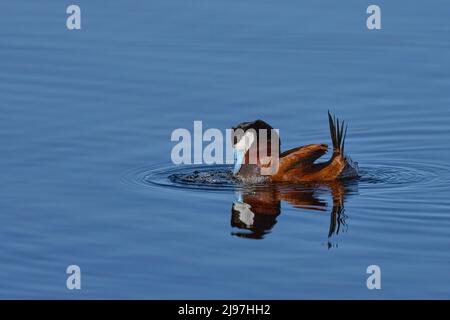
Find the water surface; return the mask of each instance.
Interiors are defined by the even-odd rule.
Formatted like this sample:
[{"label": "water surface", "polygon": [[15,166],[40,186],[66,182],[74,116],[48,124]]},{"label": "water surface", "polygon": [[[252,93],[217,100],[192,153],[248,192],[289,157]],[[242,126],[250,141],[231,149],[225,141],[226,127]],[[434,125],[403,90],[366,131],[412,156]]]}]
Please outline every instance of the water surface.
[{"label": "water surface", "polygon": [[[449,2],[443,1],[397,3],[378,1],[382,9],[382,31],[367,31],[365,24],[367,3],[359,1],[284,2],[252,0],[232,4],[228,1],[115,1],[111,3],[81,0],[82,30],[69,32],[65,26],[67,1],[3,1],[0,5],[0,298],[438,298],[450,298],[450,202],[449,198],[450,116],[450,39]],[[240,188],[226,182],[200,185],[169,178],[174,174],[188,174],[205,167],[176,167],[170,162],[171,132],[177,128],[193,129],[193,120],[202,120],[205,128],[225,129],[242,122],[261,118],[280,130],[283,150],[307,143],[330,143],[326,112],[329,108],[349,123],[346,150],[361,166],[361,179],[345,184]],[[70,264],[78,264],[82,271],[82,291],[67,291],[65,269]],[[366,289],[366,268],[373,263],[382,269],[382,290]],[[246,202],[260,215],[245,214]],[[219,165],[211,170],[228,170]]]}]

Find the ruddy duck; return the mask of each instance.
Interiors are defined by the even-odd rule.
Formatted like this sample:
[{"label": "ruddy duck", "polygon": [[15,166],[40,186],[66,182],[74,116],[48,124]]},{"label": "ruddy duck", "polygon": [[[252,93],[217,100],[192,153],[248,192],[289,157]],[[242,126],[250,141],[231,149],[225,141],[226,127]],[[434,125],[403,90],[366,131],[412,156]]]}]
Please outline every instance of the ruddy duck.
[{"label": "ruddy duck", "polygon": [[[233,135],[233,149],[235,156],[234,174],[243,180],[260,179],[271,182],[283,182],[296,183],[316,181],[332,181],[336,179],[358,177],[358,168],[357,163],[352,161],[350,157],[344,154],[344,147],[347,128],[344,122],[337,119],[328,112],[329,125],[333,149],[333,154],[327,162],[314,163],[328,151],[328,144],[311,144],[291,149],[279,154],[277,159],[278,152],[273,152],[274,146],[279,148],[281,144],[278,134],[265,134],[264,139],[260,139],[261,132],[276,132],[269,124],[262,120],[241,123],[232,129],[236,131],[240,128],[242,133],[241,137]],[[261,175],[262,169],[274,164],[277,160],[276,170],[269,175]],[[254,150],[255,160],[251,162],[250,150]]]}]

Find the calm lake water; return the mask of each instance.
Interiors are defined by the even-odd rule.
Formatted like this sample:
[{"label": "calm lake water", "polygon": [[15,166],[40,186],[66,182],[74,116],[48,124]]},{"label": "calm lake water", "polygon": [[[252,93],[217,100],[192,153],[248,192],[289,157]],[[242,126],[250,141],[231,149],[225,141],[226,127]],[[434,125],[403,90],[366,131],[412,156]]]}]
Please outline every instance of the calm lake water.
[{"label": "calm lake water", "polygon": [[[72,1],[1,1],[0,12],[0,298],[293,298],[450,298],[450,163],[450,5],[448,1],[408,2],[377,1],[382,10],[382,31],[369,31],[366,27],[366,1],[239,1],[113,1],[78,1],[82,11],[82,30],[66,30],[66,8]],[[183,174],[208,170],[225,173],[228,167],[177,167],[170,162],[171,134],[175,128],[193,129],[193,120],[202,120],[204,127],[224,130],[240,122],[262,118],[280,130],[283,150],[308,143],[331,143],[326,115],[328,108],[350,123],[345,149],[361,166],[361,179],[352,183],[303,187],[240,188],[228,183],[192,184],[178,178]],[[271,214],[256,215],[252,225],[233,210],[237,199],[251,204],[264,197],[270,200],[262,209]],[[81,266],[83,289],[70,291],[66,287],[66,267],[72,264]],[[366,267],[379,264],[382,272],[382,290],[366,289]]]}]

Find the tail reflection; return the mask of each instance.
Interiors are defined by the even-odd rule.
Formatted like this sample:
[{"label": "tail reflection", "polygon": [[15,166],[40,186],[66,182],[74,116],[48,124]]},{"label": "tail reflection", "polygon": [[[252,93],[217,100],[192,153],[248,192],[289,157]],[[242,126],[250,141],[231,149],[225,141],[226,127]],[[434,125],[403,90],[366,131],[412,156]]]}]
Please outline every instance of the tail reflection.
[{"label": "tail reflection", "polygon": [[[269,233],[277,222],[277,218],[281,212],[281,202],[284,201],[290,204],[293,208],[326,212],[328,205],[327,201],[323,199],[327,194],[331,194],[332,202],[332,208],[330,214],[330,223],[328,233],[328,238],[338,234],[347,228],[344,201],[346,195],[350,193],[355,193],[357,186],[355,182],[334,181],[327,183],[311,183],[302,185],[290,186],[278,185],[251,187],[244,188],[238,192],[238,199],[233,203],[231,211],[231,226],[240,230],[232,232],[232,235],[246,238],[261,239],[268,233]],[[328,240],[328,247],[334,246]]]}]

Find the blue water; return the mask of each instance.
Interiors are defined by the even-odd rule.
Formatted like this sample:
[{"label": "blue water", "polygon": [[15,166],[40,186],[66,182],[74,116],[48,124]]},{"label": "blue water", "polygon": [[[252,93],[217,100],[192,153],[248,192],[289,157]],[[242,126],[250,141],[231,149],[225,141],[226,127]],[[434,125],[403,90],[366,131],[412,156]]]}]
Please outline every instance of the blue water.
[{"label": "blue water", "polygon": [[[450,26],[448,1],[408,2],[376,1],[382,10],[382,31],[368,31],[366,25],[368,1],[276,1],[254,0],[232,2],[223,0],[169,1],[0,1],[0,298],[335,298],[450,298],[450,164]],[[174,174],[190,174],[195,168],[177,167],[170,162],[171,134],[175,128],[193,129],[193,120],[202,120],[205,128],[225,129],[243,121],[262,118],[280,130],[283,150],[307,143],[330,143],[326,114],[329,108],[349,123],[346,150],[361,167],[361,179],[344,186],[318,186],[240,190],[229,183],[204,185],[168,178]],[[232,213],[235,200],[250,201],[275,194],[280,201],[265,207],[272,215],[258,217],[258,225],[250,227]],[[66,7],[75,2],[82,9],[82,30],[66,30]],[[72,263],[81,267],[82,290],[66,289],[66,267]],[[366,267],[379,264],[382,272],[382,290],[366,289]],[[333,223],[340,228],[328,234]]]}]

